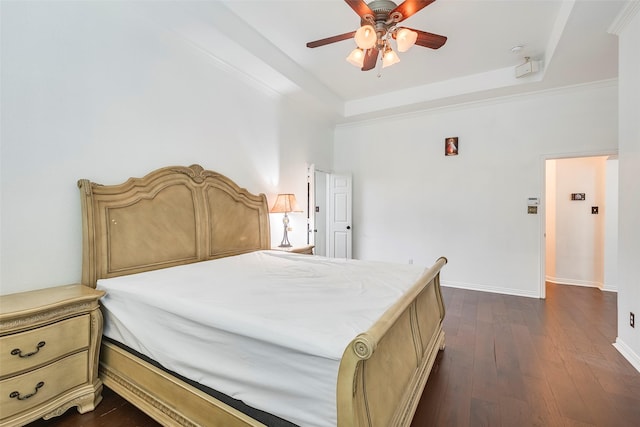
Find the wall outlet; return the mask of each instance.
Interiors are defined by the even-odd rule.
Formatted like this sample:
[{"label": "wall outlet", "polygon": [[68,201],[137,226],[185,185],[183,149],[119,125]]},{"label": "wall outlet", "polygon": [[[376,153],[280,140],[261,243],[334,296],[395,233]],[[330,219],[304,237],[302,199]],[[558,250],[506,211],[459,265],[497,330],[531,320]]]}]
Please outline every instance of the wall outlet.
[{"label": "wall outlet", "polygon": [[633,312],[630,312],[630,326],[633,328],[635,328],[635,316]]}]

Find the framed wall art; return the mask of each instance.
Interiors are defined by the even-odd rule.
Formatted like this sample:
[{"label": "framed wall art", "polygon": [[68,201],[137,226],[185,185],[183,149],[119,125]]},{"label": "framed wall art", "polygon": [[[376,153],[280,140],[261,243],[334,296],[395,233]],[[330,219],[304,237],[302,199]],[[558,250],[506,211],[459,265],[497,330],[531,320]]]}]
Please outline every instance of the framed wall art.
[{"label": "framed wall art", "polygon": [[445,139],[445,156],[454,156],[458,155],[459,146],[458,137],[449,137]]}]

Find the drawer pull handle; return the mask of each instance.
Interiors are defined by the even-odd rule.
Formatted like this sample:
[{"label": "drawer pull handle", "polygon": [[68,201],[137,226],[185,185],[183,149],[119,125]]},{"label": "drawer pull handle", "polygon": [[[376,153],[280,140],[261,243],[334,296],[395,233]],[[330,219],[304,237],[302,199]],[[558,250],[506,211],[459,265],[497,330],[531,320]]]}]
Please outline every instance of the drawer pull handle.
[{"label": "drawer pull handle", "polygon": [[18,349],[19,348],[14,349],[11,351],[11,355],[17,355],[21,358],[26,358],[34,355],[38,353],[40,349],[46,345],[46,341],[40,341],[37,345],[35,351],[29,353],[23,354],[22,355],[22,350]]},{"label": "drawer pull handle", "polygon": [[37,394],[38,390],[45,385],[43,381],[40,382],[36,384],[34,392],[23,396],[22,397],[18,391],[14,391],[10,393],[9,397],[12,398],[16,398],[19,400],[25,400],[30,398]]}]

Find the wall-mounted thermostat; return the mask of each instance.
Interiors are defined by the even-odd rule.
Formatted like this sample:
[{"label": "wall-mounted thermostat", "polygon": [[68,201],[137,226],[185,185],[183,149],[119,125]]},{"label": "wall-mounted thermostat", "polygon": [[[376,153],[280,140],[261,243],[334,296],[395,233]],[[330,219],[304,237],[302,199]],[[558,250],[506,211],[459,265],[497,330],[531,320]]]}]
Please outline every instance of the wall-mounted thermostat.
[{"label": "wall-mounted thermostat", "polygon": [[585,193],[572,193],[571,196],[571,200],[577,200],[582,201],[586,200],[586,198]]}]

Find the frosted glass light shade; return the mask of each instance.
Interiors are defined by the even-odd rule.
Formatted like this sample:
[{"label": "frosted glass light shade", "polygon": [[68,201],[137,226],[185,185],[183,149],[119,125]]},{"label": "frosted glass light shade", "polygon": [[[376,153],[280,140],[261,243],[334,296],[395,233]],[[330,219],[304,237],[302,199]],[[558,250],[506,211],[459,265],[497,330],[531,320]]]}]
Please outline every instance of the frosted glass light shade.
[{"label": "frosted glass light shade", "polygon": [[382,60],[382,67],[384,68],[400,62],[400,60],[398,56],[392,49],[389,49],[384,52]]},{"label": "frosted glass light shade", "polygon": [[360,68],[362,68],[364,64],[364,51],[359,48],[355,48],[349,55],[346,59],[351,64]]},{"label": "frosted glass light shade", "polygon": [[418,34],[414,31],[412,31],[406,28],[402,28],[396,32],[396,37],[397,47],[399,52],[405,52],[412,47],[415,43],[417,39]]},{"label": "frosted glass light shade", "polygon": [[375,44],[377,40],[377,35],[373,26],[371,25],[363,25],[357,30],[354,38],[356,43],[360,49],[364,50],[372,48]]}]

